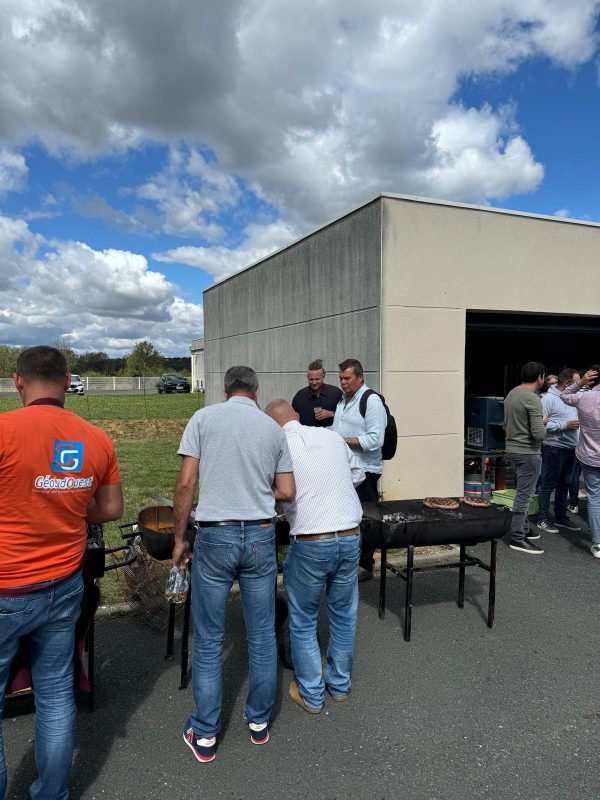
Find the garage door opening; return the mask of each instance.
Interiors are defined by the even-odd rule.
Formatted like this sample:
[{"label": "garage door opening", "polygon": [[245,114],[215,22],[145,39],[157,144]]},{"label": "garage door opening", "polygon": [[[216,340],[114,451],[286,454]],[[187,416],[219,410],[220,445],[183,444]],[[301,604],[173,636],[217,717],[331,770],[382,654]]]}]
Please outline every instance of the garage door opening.
[{"label": "garage door opening", "polygon": [[545,365],[547,373],[557,374],[567,366],[584,371],[595,363],[600,363],[600,317],[468,311],[466,319],[465,372],[465,395],[503,397],[515,386],[520,383],[520,369],[523,364],[530,361],[539,361]]}]

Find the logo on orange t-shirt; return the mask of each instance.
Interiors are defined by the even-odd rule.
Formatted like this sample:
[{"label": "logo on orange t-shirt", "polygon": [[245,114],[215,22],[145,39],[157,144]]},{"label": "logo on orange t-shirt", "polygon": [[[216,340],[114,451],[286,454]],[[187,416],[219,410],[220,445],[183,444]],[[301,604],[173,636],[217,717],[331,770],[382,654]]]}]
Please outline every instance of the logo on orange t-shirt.
[{"label": "logo on orange t-shirt", "polygon": [[53,451],[53,459],[51,468],[53,472],[74,472],[80,470],[83,462],[84,450],[84,442],[54,440]]}]

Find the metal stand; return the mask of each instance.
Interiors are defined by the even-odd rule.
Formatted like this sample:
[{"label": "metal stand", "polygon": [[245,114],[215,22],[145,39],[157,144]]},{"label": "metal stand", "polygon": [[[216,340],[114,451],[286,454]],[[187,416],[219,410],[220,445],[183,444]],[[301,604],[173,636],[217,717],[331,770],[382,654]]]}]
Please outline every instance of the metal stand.
[{"label": "metal stand", "polygon": [[459,561],[454,563],[423,566],[419,567],[414,567],[414,545],[406,545],[407,559],[406,568],[398,569],[387,561],[387,547],[381,548],[381,564],[379,602],[379,619],[385,619],[387,570],[405,581],[406,585],[403,637],[406,642],[410,641],[411,634],[413,573],[458,568],[459,572],[459,580],[457,604],[459,608],[464,608],[465,573],[466,567],[476,566],[488,572],[490,577],[489,584],[487,627],[492,628],[494,620],[497,554],[497,539],[491,539],[490,544],[490,564],[486,563],[480,559],[466,553],[466,544],[460,544]]},{"label": "metal stand", "polygon": [[[190,586],[185,600],[183,618],[181,642],[180,675],[180,689],[187,689],[188,681],[189,643],[189,636],[191,609],[191,596],[192,590]],[[167,630],[167,645],[165,658],[171,660],[174,658],[174,643],[176,603],[169,603],[169,616]]]}]

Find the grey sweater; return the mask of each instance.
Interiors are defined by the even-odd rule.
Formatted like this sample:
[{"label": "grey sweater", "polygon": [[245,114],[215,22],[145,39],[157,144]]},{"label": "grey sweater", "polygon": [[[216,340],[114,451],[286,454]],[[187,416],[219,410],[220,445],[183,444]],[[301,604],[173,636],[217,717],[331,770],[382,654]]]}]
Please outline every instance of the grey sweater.
[{"label": "grey sweater", "polygon": [[541,443],[546,435],[546,429],[543,423],[543,413],[541,400],[534,392],[521,386],[517,386],[509,392],[505,400],[504,409],[504,420],[506,435],[506,449],[507,453],[526,454],[539,454],[541,450]]}]

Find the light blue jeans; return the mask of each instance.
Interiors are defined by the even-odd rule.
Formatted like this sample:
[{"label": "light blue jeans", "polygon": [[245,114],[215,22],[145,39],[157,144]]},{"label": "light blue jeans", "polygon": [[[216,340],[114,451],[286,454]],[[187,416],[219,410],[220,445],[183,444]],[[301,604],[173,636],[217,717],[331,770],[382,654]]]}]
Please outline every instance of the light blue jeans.
[{"label": "light blue jeans", "polygon": [[[349,693],[351,685],[351,672],[353,663],[358,595],[357,575],[360,552],[360,537],[356,535],[309,541],[303,541],[301,536],[292,539],[284,565],[284,581],[289,605],[292,657],[300,694],[308,705],[319,709],[324,701],[325,682],[333,696]],[[326,604],[330,633],[327,655],[327,667],[324,682],[322,672],[321,655],[317,638],[317,621],[320,602],[324,589],[326,593]]]},{"label": "light blue jeans", "polygon": [[581,466],[587,498],[588,516],[588,522],[593,543],[596,544],[600,543],[600,467],[590,466],[582,462]]},{"label": "light blue jeans", "polygon": [[246,526],[242,525],[207,528],[199,527],[195,539],[192,563],[192,609],[194,622],[193,689],[196,708],[185,727],[192,727],[197,736],[204,738],[215,736],[219,732],[222,701],[222,658],[227,600],[234,578],[239,582],[248,644],[249,664],[249,687],[244,714],[249,722],[263,723],[268,721],[275,701],[277,661],[274,610],[274,598],[277,570],[274,527]]},{"label": "light blue jeans", "polygon": [[[20,637],[28,636],[31,669],[36,707],[35,732],[35,755],[38,777],[30,788],[30,800],[67,800],[69,795],[66,786],[72,763],[75,734],[76,711],[73,680],[74,629],[79,615],[83,589],[81,571],[45,590],[17,597],[0,597],[0,717],[3,709],[4,696],[12,660],[17,650]],[[4,800],[7,783],[7,773],[2,742],[0,737],[0,800]]]}]

